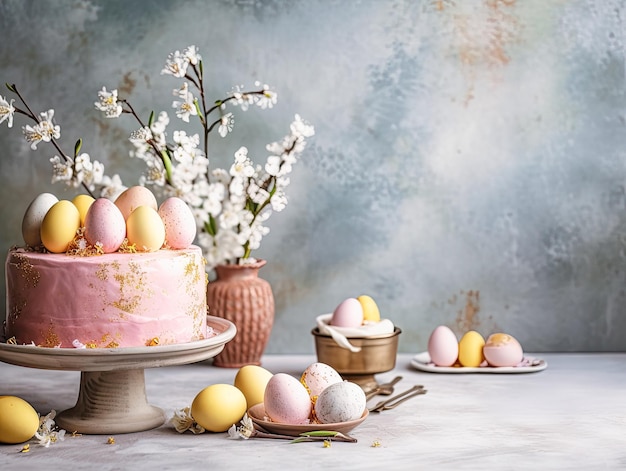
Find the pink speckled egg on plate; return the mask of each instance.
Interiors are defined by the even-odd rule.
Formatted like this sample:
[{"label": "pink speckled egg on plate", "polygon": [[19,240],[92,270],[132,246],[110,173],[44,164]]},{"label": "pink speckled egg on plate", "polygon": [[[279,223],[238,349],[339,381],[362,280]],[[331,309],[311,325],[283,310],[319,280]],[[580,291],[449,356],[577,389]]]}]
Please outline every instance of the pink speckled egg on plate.
[{"label": "pink speckled egg on plate", "polygon": [[264,405],[266,413],[272,421],[287,424],[303,424],[308,422],[312,409],[312,403],[308,392],[304,386],[297,379],[290,375],[285,373],[277,373],[270,378],[265,388],[264,397]]}]

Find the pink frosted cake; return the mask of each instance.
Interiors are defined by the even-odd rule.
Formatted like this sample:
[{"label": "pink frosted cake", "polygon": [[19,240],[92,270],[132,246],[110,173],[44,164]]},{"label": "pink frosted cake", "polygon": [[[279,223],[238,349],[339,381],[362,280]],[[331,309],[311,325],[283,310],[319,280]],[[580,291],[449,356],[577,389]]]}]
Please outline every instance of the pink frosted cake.
[{"label": "pink frosted cake", "polygon": [[155,197],[145,188],[133,187],[121,194],[115,202],[83,196],[83,201],[58,201],[53,195],[43,194],[36,198],[25,213],[22,230],[27,247],[10,249],[5,265],[6,285],[6,316],[4,336],[7,342],[45,347],[76,348],[102,348],[135,347],[185,343],[209,337],[213,332],[207,332],[206,276],[205,262],[200,248],[192,244],[196,231],[193,215],[182,199],[170,198],[157,209]]},{"label": "pink frosted cake", "polygon": [[27,252],[22,249],[11,250],[6,261],[7,301],[6,338],[14,337],[18,344],[33,344],[45,347],[122,347],[180,343],[203,339],[206,331],[206,279],[201,251],[197,246],[182,250],[161,250],[156,252],[131,254],[117,253],[91,257],[80,257],[58,254]]}]

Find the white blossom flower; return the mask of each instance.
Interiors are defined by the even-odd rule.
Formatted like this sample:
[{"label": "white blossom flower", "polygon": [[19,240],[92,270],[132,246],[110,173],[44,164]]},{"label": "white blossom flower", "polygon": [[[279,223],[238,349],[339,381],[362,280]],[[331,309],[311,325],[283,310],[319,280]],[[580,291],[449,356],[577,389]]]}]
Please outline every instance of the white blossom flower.
[{"label": "white blossom flower", "polygon": [[52,183],[63,181],[67,182],[71,180],[73,176],[73,169],[72,164],[63,160],[56,154],[50,161],[52,165]]},{"label": "white blossom flower", "polygon": [[[263,95],[256,95],[256,105],[263,109],[271,109],[277,102],[278,97],[276,92],[270,90],[268,85],[264,83],[263,88]],[[260,86],[260,82],[256,82],[254,86]]]},{"label": "white blossom flower", "polygon": [[175,76],[180,78],[185,77],[188,65],[189,65],[189,59],[182,54],[178,50],[174,52],[169,54],[165,66],[161,71],[161,74],[167,74]]},{"label": "white blossom flower", "polygon": [[14,99],[9,102],[4,97],[0,96],[0,124],[6,120],[9,128],[13,127],[13,117],[15,112],[15,108],[13,107]]},{"label": "white blossom flower", "polygon": [[225,137],[229,132],[232,132],[234,125],[234,117],[233,113],[228,113],[221,117],[220,124],[218,129],[218,133],[219,133],[221,137]]},{"label": "white blossom flower", "polygon": [[183,82],[182,88],[173,90],[173,94],[181,99],[181,101],[176,100],[172,102],[172,107],[176,109],[176,115],[185,122],[189,122],[190,115],[197,116],[197,110],[194,101],[195,99],[193,95],[188,89],[188,82]]},{"label": "white blossom flower", "polygon": [[191,415],[191,411],[189,406],[185,408],[174,412],[174,416],[170,419],[170,423],[173,425],[177,432],[182,433],[188,430],[195,434],[205,433],[205,429],[194,421],[193,417]]},{"label": "white blossom flower", "polygon": [[110,92],[107,91],[106,87],[103,86],[102,89],[98,93],[99,101],[95,102],[94,104],[97,109],[104,112],[104,116],[107,118],[115,118],[119,117],[122,113],[122,105],[118,101],[118,93],[117,89]]},{"label": "white blossom flower", "polygon": [[268,156],[267,161],[265,166],[265,170],[268,174],[272,176],[276,176],[278,173],[280,169],[280,165],[281,161],[280,157],[276,156]]},{"label": "white blossom flower", "polygon": [[185,49],[184,54],[185,58],[189,61],[189,63],[193,65],[197,65],[202,59],[200,53],[199,55],[198,48],[194,45],[190,45]]},{"label": "white blossom flower", "polygon": [[52,444],[56,443],[64,440],[66,431],[62,429],[57,429],[54,419],[57,411],[53,410],[44,417],[40,417],[39,427],[34,436],[39,440],[39,444],[47,448]]},{"label": "white blossom flower", "polygon": [[255,432],[254,424],[246,412],[240,422],[241,426],[237,426],[234,424],[229,428],[228,433],[228,438],[235,439],[248,439],[253,436]]}]

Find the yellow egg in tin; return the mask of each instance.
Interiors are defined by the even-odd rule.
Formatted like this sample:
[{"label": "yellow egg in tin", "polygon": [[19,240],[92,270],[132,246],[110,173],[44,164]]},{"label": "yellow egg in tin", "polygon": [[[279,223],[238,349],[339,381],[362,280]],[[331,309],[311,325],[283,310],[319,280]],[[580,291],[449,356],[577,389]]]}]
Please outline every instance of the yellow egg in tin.
[{"label": "yellow egg in tin", "polygon": [[79,211],[73,203],[67,200],[60,200],[51,207],[45,215],[41,225],[40,232],[42,243],[47,250],[54,253],[61,253],[66,252],[69,245],[73,240],[80,226],[80,215]]},{"label": "yellow egg in tin", "polygon": [[363,322],[380,322],[381,318],[379,309],[375,301],[370,296],[366,295],[360,295],[357,299],[361,305],[363,310]]}]

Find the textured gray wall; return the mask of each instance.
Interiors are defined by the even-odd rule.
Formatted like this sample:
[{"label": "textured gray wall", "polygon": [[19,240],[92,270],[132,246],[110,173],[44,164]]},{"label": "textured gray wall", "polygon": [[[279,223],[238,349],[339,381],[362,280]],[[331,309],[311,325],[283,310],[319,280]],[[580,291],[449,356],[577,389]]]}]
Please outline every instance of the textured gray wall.
[{"label": "textured gray wall", "polygon": [[[626,213],[624,2],[616,0],[528,1],[374,0],[252,0],[174,1],[74,0],[47,2],[4,0],[0,1],[0,72],[2,82],[17,83],[37,111],[54,107],[66,147],[82,136],[85,150],[132,183],[140,174],[141,164],[128,158],[130,120],[104,121],[92,105],[101,86],[124,89],[141,113],[170,108],[173,79],[159,74],[168,53],[195,43],[203,54],[210,98],[220,98],[236,83],[252,84],[257,79],[273,85],[280,97],[274,110],[238,112],[236,132],[212,145],[212,165],[226,165],[239,145],[249,146],[252,155],[265,160],[264,145],[284,135],[295,111],[316,126],[316,135],[302,161],[294,168],[287,209],[270,220],[271,232],[256,255],[270,261],[260,273],[273,284],[278,315],[267,352],[313,352],[311,332],[316,315],[331,311],[344,298],[367,293],[377,300],[382,312],[403,329],[400,348],[406,352],[423,351],[432,328],[441,323],[451,326],[459,335],[472,327],[485,335],[500,330],[516,336],[528,351],[626,351]],[[34,153],[21,138],[19,117],[13,130],[0,125],[1,219],[0,243],[3,251],[21,241],[20,227],[23,210],[37,193],[50,190],[62,197],[74,196],[63,186],[50,184],[49,160],[54,150],[43,145]]]}]

